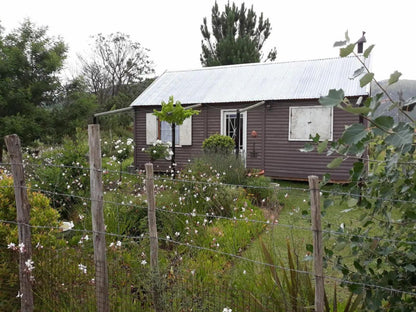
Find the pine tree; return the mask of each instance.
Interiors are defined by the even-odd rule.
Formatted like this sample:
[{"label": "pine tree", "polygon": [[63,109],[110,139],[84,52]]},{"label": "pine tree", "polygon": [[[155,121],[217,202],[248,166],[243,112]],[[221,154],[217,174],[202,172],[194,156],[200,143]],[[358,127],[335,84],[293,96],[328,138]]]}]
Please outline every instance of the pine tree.
[{"label": "pine tree", "polygon": [[[253,7],[247,10],[243,2],[239,8],[234,4],[227,3],[223,12],[219,11],[217,1],[212,8],[211,18],[212,34],[208,27],[207,18],[205,17],[201,26],[201,32],[203,37],[202,44],[202,53],[200,59],[203,66],[212,66],[260,62],[263,56],[261,52],[265,41],[270,36],[271,26],[268,18],[264,20],[262,12],[257,22],[257,15],[254,11]],[[266,60],[275,60],[276,56],[276,48],[273,48],[268,54]]]}]

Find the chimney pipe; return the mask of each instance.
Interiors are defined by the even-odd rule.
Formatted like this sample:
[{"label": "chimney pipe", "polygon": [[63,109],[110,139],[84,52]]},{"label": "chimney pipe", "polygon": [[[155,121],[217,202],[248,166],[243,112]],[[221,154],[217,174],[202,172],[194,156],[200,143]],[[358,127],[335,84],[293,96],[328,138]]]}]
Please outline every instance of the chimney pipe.
[{"label": "chimney pipe", "polygon": [[358,54],[362,54],[363,52],[363,46],[366,41],[365,34],[367,32],[363,31],[362,33],[362,37],[357,41],[357,46],[358,46],[357,50]]}]

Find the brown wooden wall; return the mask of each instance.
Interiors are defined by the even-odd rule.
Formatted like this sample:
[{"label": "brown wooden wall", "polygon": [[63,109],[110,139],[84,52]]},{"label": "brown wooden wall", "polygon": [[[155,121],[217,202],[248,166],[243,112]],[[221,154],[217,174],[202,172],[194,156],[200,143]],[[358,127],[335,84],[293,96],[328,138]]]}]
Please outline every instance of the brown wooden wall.
[{"label": "brown wooden wall", "polygon": [[[319,105],[318,100],[304,100],[302,101],[279,101],[271,102],[248,111],[247,116],[247,151],[246,164],[248,168],[264,169],[267,176],[280,179],[305,179],[312,174],[320,176],[330,172],[333,179],[339,181],[347,181],[353,161],[344,162],[341,166],[331,171],[325,166],[336,156],[328,157],[324,154],[310,153],[303,153],[299,151],[307,142],[288,141],[289,121],[289,106],[302,106]],[[179,167],[185,166],[191,159],[200,155],[203,140],[213,134],[220,132],[221,109],[235,109],[249,106],[255,103],[235,103],[231,104],[204,104],[200,109],[200,114],[192,117],[192,146],[176,147],[176,161]],[[135,167],[142,170],[149,158],[141,149],[146,146],[146,113],[152,112],[155,107],[135,107]],[[334,141],[341,135],[346,126],[359,121],[358,117],[338,109],[334,109],[333,130]],[[156,161],[155,170],[163,171],[169,169],[170,161]],[[250,134],[254,129],[257,133],[257,137],[253,138]]]}]

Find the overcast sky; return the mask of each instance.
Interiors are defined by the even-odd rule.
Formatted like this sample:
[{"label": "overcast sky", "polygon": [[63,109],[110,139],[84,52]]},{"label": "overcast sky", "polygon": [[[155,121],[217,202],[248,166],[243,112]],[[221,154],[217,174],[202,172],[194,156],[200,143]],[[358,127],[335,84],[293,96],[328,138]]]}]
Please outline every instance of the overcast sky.
[{"label": "overcast sky", "polygon": [[[157,75],[167,70],[178,70],[200,68],[201,39],[200,26],[204,17],[209,17],[215,0],[119,0],[115,1],[101,0],[74,0],[70,1],[48,0],[2,0],[0,12],[0,24],[5,28],[6,34],[17,27],[26,17],[39,26],[48,26],[50,35],[61,37],[69,48],[68,72],[76,73],[76,55],[88,53],[88,46],[92,41],[90,36],[100,33],[106,34],[117,32],[129,34],[132,40],[140,42],[144,47],[150,49],[149,56],[153,60]],[[414,37],[414,0],[380,0],[376,1],[364,0],[248,0],[244,1],[236,0],[235,3],[245,2],[246,6],[252,5],[257,13],[263,12],[265,18],[269,18],[272,28],[271,35],[267,41],[264,50],[265,55],[273,46],[277,48],[277,61],[292,61],[325,58],[338,56],[338,49],[332,47],[333,42],[344,39],[344,34],[347,29],[352,41],[359,39],[363,30],[366,31],[367,44],[375,44],[372,61],[372,69],[379,80],[388,78],[396,69],[403,73],[402,79],[416,79],[415,53],[416,49],[416,41]],[[221,11],[227,0],[218,0]]]}]

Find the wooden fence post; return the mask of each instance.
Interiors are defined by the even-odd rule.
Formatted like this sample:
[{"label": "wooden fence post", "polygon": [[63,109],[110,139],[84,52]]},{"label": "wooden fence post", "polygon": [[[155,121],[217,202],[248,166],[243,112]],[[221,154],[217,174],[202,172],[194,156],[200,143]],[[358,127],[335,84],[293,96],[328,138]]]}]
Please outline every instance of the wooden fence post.
[{"label": "wooden fence post", "polygon": [[98,312],[109,312],[108,278],[108,270],[106,258],[106,248],[105,231],[103,207],[103,196],[102,173],[101,147],[100,140],[100,129],[98,124],[90,124],[88,127],[90,180],[91,204],[92,218],[93,238],[94,252],[95,276],[96,302]]},{"label": "wooden fence post", "polygon": [[314,263],[315,285],[315,312],[323,312],[325,307],[324,296],[325,298],[324,290],[323,259],[323,250],[322,235],[321,220],[320,197],[319,180],[317,176],[309,176],[308,178],[310,190],[311,210],[312,227],[313,235],[313,253]]},{"label": "wooden fence post", "polygon": [[20,140],[18,136],[14,134],[5,137],[5,143],[10,156],[12,173],[14,182],[14,187],[17,215],[18,233],[19,245],[23,247],[19,251],[19,273],[20,287],[19,294],[21,302],[21,312],[28,312],[33,311],[34,307],[31,279],[32,274],[30,269],[31,265],[32,248],[31,241],[31,230],[29,225],[30,221],[30,207],[27,194],[27,190],[25,186],[25,182],[23,165]]},{"label": "wooden fence post", "polygon": [[148,220],[150,243],[150,265],[152,281],[152,294],[156,312],[163,310],[160,303],[159,284],[158,254],[158,238],[156,220],[156,212],[154,190],[154,180],[153,163],[145,163],[146,175],[146,189],[148,205]]}]

